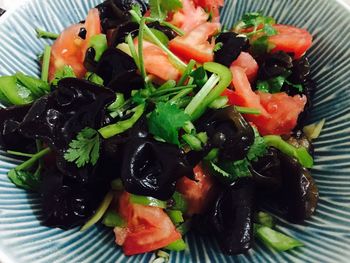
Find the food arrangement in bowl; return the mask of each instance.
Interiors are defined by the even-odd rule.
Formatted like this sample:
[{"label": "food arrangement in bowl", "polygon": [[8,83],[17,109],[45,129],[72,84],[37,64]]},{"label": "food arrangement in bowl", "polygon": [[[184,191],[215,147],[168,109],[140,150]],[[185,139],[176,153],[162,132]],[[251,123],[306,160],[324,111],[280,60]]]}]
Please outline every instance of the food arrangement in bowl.
[{"label": "food arrangement in bowl", "polygon": [[80,226],[83,231],[100,222],[114,231],[116,243],[127,256],[156,251],[160,257],[168,258],[166,251],[184,251],[187,246],[183,238],[188,231],[215,238],[224,254],[235,255],[243,253],[254,247],[254,239],[273,249],[283,252],[304,245],[294,238],[276,230],[274,218],[268,211],[299,225],[312,216],[317,206],[319,193],[310,171],[313,165],[313,151],[312,140],[319,136],[325,120],[305,127],[315,85],[309,77],[310,65],[305,54],[312,44],[312,36],[307,30],[288,25],[282,25],[260,12],[247,13],[230,29],[220,24],[220,8],[224,5],[223,1],[190,0],[132,1],[107,0],[89,11],[85,20],[70,26],[60,33],[37,30],[39,37],[56,39],[52,46],[46,46],[40,59],[42,71],[41,79],[19,73],[0,77],[0,102],[7,107],[0,110],[1,129],[0,144],[10,154],[24,158],[23,162],[8,172],[8,177],[16,186],[41,194],[42,225],[69,229]]}]

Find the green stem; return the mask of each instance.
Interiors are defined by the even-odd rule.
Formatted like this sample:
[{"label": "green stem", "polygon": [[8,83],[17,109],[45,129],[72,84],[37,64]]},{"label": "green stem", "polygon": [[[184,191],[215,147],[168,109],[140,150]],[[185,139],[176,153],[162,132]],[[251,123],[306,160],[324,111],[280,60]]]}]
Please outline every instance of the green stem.
[{"label": "green stem", "polygon": [[104,139],[107,139],[116,135],[124,132],[129,129],[137,122],[144,112],[145,108],[145,104],[140,104],[132,110],[134,113],[132,117],[126,120],[117,122],[117,123],[106,126],[100,129],[99,128],[99,132]]},{"label": "green stem", "polygon": [[151,94],[151,97],[155,97],[170,93],[172,92],[181,91],[185,89],[192,89],[196,87],[196,85],[186,85],[188,86],[183,86],[172,88],[159,90],[159,89]]},{"label": "green stem", "polygon": [[48,81],[49,68],[50,64],[51,48],[51,46],[47,45],[46,44],[44,51],[42,66],[41,79],[46,82]]},{"label": "green stem", "polygon": [[135,48],[133,40],[131,34],[128,34],[128,36],[126,38],[127,43],[129,47],[131,54],[136,65],[139,71],[141,71],[139,60],[139,58]]},{"label": "green stem", "polygon": [[141,75],[145,82],[146,82],[146,72],[144,63],[143,52],[143,42],[144,34],[145,20],[143,17],[140,22],[139,32],[138,39],[138,53],[139,59],[140,71]]},{"label": "green stem", "polygon": [[194,114],[200,107],[200,111],[201,111],[206,108],[206,104],[205,106],[200,106],[204,103],[203,102],[208,95],[211,91],[216,85],[219,82],[220,78],[215,74],[213,74],[202,88],[195,96],[191,101],[189,105],[186,107],[185,112],[186,113],[191,116],[191,119],[196,119]]},{"label": "green stem", "polygon": [[245,107],[235,106],[235,108],[239,113],[244,114],[252,114],[259,115],[261,114],[261,110],[258,109]]},{"label": "green stem", "polygon": [[34,154],[23,153],[21,152],[14,151],[8,150],[7,153],[12,155],[24,157],[28,157],[30,158],[34,156]]},{"label": "green stem", "polygon": [[180,79],[178,83],[178,86],[180,86],[184,85],[186,80],[191,73],[193,69],[196,64],[196,61],[192,60],[190,60],[190,61],[185,70],[185,71]]},{"label": "green stem", "polygon": [[57,39],[59,36],[60,35],[52,32],[50,32],[36,28],[37,37],[40,38],[44,38]]},{"label": "green stem", "polygon": [[46,148],[35,154],[29,159],[16,167],[15,169],[18,170],[26,170],[30,168],[41,158],[51,152],[51,150],[50,148]]},{"label": "green stem", "polygon": [[187,89],[185,89],[180,92],[171,99],[170,98],[169,103],[173,103],[177,101],[177,100],[182,98],[186,96],[192,92],[193,92],[193,89],[191,88]]},{"label": "green stem", "polygon": [[179,28],[168,22],[164,21],[159,21],[156,19],[152,19],[154,18],[147,17],[146,20],[148,22],[159,22],[160,24],[160,25],[168,27],[174,31],[179,35],[181,36],[185,35],[185,32]]},{"label": "green stem", "polygon": [[110,191],[105,197],[104,199],[96,211],[96,212],[84,225],[81,229],[81,231],[85,231],[86,230],[98,222],[104,215],[111,203],[113,199],[114,195],[113,191]]},{"label": "green stem", "polygon": [[[155,44],[159,47],[165,52],[166,52],[170,59],[178,69],[182,72],[184,72],[186,68],[187,65],[181,60],[164,45],[153,33],[147,26],[146,24],[145,26],[145,32],[148,36],[148,37],[152,39]],[[141,19],[137,13],[133,10],[131,10],[130,13],[133,18],[139,23],[141,22]]]}]

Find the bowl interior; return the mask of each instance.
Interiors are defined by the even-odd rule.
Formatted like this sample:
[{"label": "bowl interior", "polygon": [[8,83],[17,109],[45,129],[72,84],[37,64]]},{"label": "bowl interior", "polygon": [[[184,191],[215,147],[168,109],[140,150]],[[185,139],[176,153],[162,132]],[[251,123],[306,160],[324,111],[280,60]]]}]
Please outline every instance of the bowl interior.
[{"label": "bowl interior", "polygon": [[[308,53],[312,67],[312,78],[318,85],[313,101],[310,123],[326,117],[326,124],[321,136],[314,142],[316,166],[311,170],[320,190],[320,199],[316,215],[304,225],[292,225],[281,219],[278,220],[278,229],[302,241],[306,246],[290,252],[278,253],[268,249],[259,243],[245,255],[227,256],[221,254],[217,244],[212,239],[190,235],[186,237],[189,247],[189,251],[171,254],[171,262],[335,262],[347,262],[350,257],[350,109],[350,42],[350,8],[334,0],[266,0],[262,1],[246,0],[227,0],[223,11],[222,23],[229,27],[246,12],[263,10],[264,14],[274,16],[279,23],[289,24],[308,29],[314,37],[314,45]],[[147,262],[152,258],[152,254],[145,254],[130,258],[124,257],[120,249],[114,245],[112,232],[99,225],[83,233],[75,229],[67,231],[42,227],[37,218],[40,214],[40,206],[38,198],[35,194],[27,193],[13,186],[8,180],[5,173],[19,161],[10,157],[2,150],[0,156],[0,261],[11,262]],[[83,20],[88,10],[102,0],[28,0],[21,7],[4,15],[0,20],[0,75],[11,74],[18,71],[37,76],[40,71],[37,59],[48,40],[36,39],[34,28],[39,27],[54,32],[58,32],[72,23]]]}]

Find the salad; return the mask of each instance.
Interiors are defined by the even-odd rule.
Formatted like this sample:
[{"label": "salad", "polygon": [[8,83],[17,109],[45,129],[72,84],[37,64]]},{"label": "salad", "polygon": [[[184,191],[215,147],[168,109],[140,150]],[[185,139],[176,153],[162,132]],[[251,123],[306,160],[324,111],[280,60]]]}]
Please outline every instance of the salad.
[{"label": "salad", "polygon": [[9,178],[16,186],[40,194],[42,213],[42,225],[70,229],[79,226],[82,232],[100,222],[115,232],[115,241],[127,256],[156,251],[159,257],[168,258],[167,252],[186,250],[185,236],[189,231],[215,238],[224,254],[234,255],[244,253],[254,247],[255,239],[278,251],[284,251],[303,246],[301,242],[276,230],[274,214],[295,224],[303,224],[315,211],[319,196],[317,187],[310,170],[313,166],[313,151],[312,140],[318,137],[325,121],[305,126],[315,85],[310,78],[310,65],[305,54],[312,44],[312,36],[307,30],[277,23],[275,19],[258,12],[246,13],[231,29],[220,24],[220,9],[224,4],[224,0],[107,0],[89,11],[85,20],[70,26],[59,33],[36,29],[38,37],[54,39],[52,46],[46,46],[39,58],[42,70],[41,78],[20,73],[0,77],[0,101],[5,107],[0,109],[0,145],[10,154],[23,159],[22,163],[8,172]]}]

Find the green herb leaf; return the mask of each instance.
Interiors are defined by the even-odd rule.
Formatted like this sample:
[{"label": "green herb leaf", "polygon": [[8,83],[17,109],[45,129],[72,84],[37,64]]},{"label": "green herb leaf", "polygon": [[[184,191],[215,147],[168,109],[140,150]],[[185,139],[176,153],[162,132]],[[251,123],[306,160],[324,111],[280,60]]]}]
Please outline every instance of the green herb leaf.
[{"label": "green herb leaf", "polygon": [[216,164],[210,161],[210,165],[213,170],[217,176],[221,177],[225,182],[231,183],[242,177],[247,177],[251,176],[251,173],[249,169],[250,164],[248,160],[246,159],[245,159],[233,162],[227,161],[222,161]]},{"label": "green herb leaf", "polygon": [[9,171],[8,176],[11,181],[18,187],[28,190],[37,191],[41,181],[41,179],[36,173],[32,173],[28,171],[13,169]]},{"label": "green herb leaf", "polygon": [[167,142],[179,145],[179,130],[186,122],[190,120],[190,117],[184,111],[180,109],[175,105],[168,103],[161,102],[156,105],[156,109],[152,112],[148,120],[148,126],[151,133],[156,136],[161,138]]},{"label": "green herb leaf", "polygon": [[216,52],[220,50],[223,46],[223,43],[221,42],[219,42],[215,44],[213,51]]},{"label": "green herb leaf", "polygon": [[80,132],[79,132],[75,140],[72,141],[69,145],[70,148],[67,151],[64,156],[65,159],[70,162],[75,162],[78,168],[82,167],[89,163],[95,165],[99,157],[100,143],[99,133],[95,130],[91,128],[85,128]]},{"label": "green herb leaf", "polygon": [[173,11],[175,11],[181,8],[182,6],[182,4],[180,0],[150,0],[149,3],[151,14],[151,18],[157,19],[160,20],[165,20],[167,17],[168,12]]},{"label": "green herb leaf", "polygon": [[261,137],[257,129],[255,128],[253,128],[255,135],[254,143],[251,146],[249,150],[247,155],[247,159],[250,161],[257,161],[258,159],[259,158],[263,156],[267,153],[267,146],[263,137]]}]

